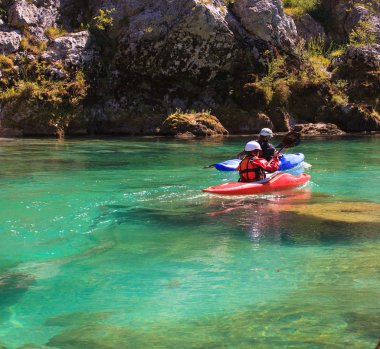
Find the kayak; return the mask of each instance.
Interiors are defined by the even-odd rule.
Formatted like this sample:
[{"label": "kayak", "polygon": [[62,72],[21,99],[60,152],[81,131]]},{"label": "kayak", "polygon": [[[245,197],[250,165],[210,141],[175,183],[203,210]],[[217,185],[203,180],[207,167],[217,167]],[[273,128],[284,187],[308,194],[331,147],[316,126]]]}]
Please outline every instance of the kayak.
[{"label": "kayak", "polygon": [[[304,154],[300,153],[297,153],[293,154],[283,154],[280,158],[280,162],[279,171],[285,171],[293,168],[299,165],[303,162],[305,157]],[[224,171],[235,171],[238,165],[240,164],[241,160],[239,159],[232,159],[224,162],[215,164],[214,166],[217,170]]]},{"label": "kayak", "polygon": [[282,172],[278,172],[269,178],[260,181],[252,182],[233,182],[221,184],[216,186],[212,186],[202,190],[205,192],[216,194],[229,195],[246,195],[263,193],[286,190],[295,188],[300,186],[308,182],[311,176],[307,174],[302,174],[297,176],[287,173]]}]

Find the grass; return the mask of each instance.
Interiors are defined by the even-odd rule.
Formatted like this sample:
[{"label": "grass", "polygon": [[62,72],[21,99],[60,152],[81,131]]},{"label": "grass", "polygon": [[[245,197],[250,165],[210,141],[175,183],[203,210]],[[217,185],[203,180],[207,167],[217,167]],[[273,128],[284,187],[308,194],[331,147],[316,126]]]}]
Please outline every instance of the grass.
[{"label": "grass", "polygon": [[13,70],[14,69],[14,65],[12,60],[8,57],[4,55],[0,54],[0,70],[4,72],[9,72]]},{"label": "grass", "polygon": [[316,11],[320,5],[320,0],[283,0],[283,4],[285,9],[285,13],[293,17],[298,17],[305,13],[308,13]]},{"label": "grass", "polygon": [[50,27],[45,30],[45,34],[48,38],[49,40],[53,40],[66,34],[67,32],[65,29],[57,27]]}]

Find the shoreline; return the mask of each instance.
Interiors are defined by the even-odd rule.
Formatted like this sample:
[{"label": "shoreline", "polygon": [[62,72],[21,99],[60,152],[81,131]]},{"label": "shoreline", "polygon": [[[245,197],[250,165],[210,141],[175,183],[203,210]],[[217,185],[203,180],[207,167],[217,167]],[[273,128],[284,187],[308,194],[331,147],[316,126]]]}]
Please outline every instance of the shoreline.
[{"label": "shoreline", "polygon": [[[259,133],[251,133],[247,134],[238,134],[222,135],[210,137],[179,138],[174,136],[152,135],[121,135],[123,134],[115,135],[72,136],[68,136],[63,139],[60,139],[56,137],[48,136],[39,136],[17,137],[0,137],[0,141],[25,140],[39,140],[37,139],[46,140],[86,140],[109,139],[168,139],[184,141],[190,141],[219,140],[223,139],[234,138],[257,137]],[[349,133],[338,135],[317,135],[301,134],[301,139],[313,139],[318,138],[325,139],[336,138],[359,137],[375,137],[380,136],[380,131],[371,131],[369,132],[361,132]],[[281,137],[287,134],[289,132],[281,132],[275,133],[274,137]]]}]

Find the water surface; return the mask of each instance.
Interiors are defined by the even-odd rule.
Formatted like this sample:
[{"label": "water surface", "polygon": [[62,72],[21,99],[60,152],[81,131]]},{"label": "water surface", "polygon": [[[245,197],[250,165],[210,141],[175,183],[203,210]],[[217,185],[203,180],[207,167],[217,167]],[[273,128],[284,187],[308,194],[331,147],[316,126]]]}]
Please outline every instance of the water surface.
[{"label": "water surface", "polygon": [[236,179],[236,173],[202,169],[206,165],[235,157],[248,139],[241,137],[207,141],[181,141],[162,139],[72,140],[0,140],[0,345],[10,349],[23,347],[86,348],[344,348],[374,348],[380,337],[380,235],[380,178],[379,137],[352,137],[304,140],[294,151],[303,152],[312,167],[306,171],[313,177],[310,184],[290,192],[248,197],[222,197],[202,193],[201,188]]}]

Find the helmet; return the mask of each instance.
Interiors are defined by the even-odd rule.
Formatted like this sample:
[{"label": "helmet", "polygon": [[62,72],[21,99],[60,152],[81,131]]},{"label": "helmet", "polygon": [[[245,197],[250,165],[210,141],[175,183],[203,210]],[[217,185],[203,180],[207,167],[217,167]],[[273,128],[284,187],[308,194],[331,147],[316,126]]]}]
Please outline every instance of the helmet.
[{"label": "helmet", "polygon": [[259,135],[265,137],[273,137],[273,133],[271,129],[267,128],[263,128],[260,132]]},{"label": "helmet", "polygon": [[245,145],[245,149],[244,150],[248,152],[250,152],[256,150],[261,150],[261,147],[259,143],[255,141],[251,141],[249,142]]}]

